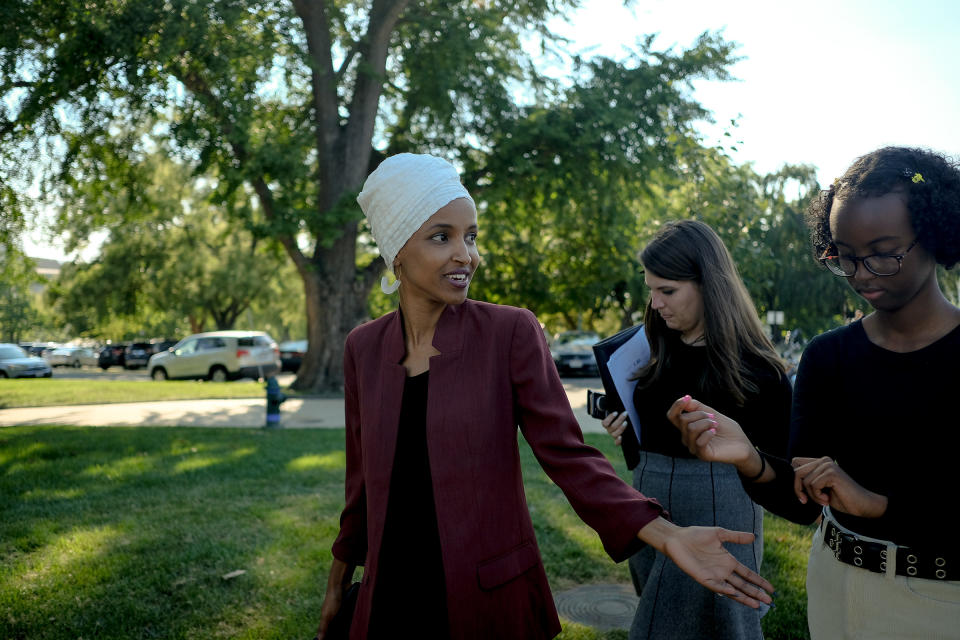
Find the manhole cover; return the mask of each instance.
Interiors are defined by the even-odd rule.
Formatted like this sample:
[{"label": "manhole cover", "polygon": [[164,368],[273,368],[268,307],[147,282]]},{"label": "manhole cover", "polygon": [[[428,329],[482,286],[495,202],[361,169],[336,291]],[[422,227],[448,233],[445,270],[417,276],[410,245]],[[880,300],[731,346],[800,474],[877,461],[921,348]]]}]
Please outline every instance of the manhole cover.
[{"label": "manhole cover", "polygon": [[584,585],[556,594],[554,598],[559,614],[569,620],[601,630],[630,629],[639,600],[631,585],[611,584],[595,584],[593,585]]}]

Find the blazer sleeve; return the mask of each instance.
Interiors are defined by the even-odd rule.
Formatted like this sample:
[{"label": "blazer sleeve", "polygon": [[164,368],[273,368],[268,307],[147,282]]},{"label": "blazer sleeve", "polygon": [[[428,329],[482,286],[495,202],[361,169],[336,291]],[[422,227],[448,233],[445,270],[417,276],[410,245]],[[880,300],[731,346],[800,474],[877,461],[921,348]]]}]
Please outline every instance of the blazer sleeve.
[{"label": "blazer sleeve", "polygon": [[345,493],[345,505],[340,518],[340,531],[332,547],[333,557],[352,565],[364,565],[367,551],[367,532],[366,499],[361,438],[361,430],[355,359],[351,342],[348,337],[344,355],[345,395],[345,417],[346,421],[345,436],[346,460]]},{"label": "blazer sleeve", "polygon": [[608,555],[617,562],[624,560],[641,548],[644,543],[636,537],[639,530],[665,512],[655,500],[645,497],[621,480],[606,457],[597,450],[584,443],[582,433],[570,406],[541,329],[534,315],[527,310],[521,310],[513,327],[509,360],[515,407],[520,428],[544,471],[563,492],[579,517],[597,532]]}]

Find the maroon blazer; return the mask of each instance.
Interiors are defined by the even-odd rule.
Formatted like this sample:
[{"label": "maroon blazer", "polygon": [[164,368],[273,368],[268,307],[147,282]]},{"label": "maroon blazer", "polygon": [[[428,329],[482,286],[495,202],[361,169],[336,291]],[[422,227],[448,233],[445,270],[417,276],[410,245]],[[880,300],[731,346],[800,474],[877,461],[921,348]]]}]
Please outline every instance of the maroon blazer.
[{"label": "maroon blazer", "polygon": [[[642,547],[636,532],[662,513],[660,505],[623,483],[602,453],[584,444],[581,431],[570,407],[538,321],[528,310],[468,300],[459,306],[448,306],[437,324],[433,344],[441,354],[431,358],[427,405],[426,434],[446,587],[452,639],[553,638],[561,629],[537,546],[523,488],[517,436],[518,425],[545,472],[560,487],[580,518],[598,533],[606,551],[618,563]],[[341,529],[331,551],[338,560],[366,566],[350,635],[354,640],[366,637],[387,505],[405,376],[405,345],[400,315],[396,311],[352,330],[345,347],[346,477]]]}]

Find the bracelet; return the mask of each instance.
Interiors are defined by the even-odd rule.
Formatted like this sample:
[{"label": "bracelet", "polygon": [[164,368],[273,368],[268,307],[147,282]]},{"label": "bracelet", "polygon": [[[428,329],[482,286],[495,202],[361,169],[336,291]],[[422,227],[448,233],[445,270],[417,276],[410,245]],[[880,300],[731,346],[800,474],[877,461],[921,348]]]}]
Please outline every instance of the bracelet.
[{"label": "bracelet", "polygon": [[754,482],[760,479],[763,475],[766,469],[766,461],[765,457],[761,451],[757,448],[755,448],[757,452],[761,459],[761,467],[759,472],[754,476],[748,478],[741,476],[744,480],[750,482]]}]

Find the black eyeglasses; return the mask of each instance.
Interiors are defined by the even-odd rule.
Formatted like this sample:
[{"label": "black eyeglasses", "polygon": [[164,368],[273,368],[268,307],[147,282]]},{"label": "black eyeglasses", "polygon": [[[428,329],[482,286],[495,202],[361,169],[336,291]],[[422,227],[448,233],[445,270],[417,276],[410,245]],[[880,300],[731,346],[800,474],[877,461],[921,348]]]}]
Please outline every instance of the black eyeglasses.
[{"label": "black eyeglasses", "polygon": [[896,275],[901,270],[903,258],[918,242],[916,238],[902,254],[874,254],[860,258],[852,256],[845,256],[833,255],[821,257],[820,262],[836,275],[843,277],[851,277],[855,275],[858,267],[858,262],[862,262],[865,268],[874,275],[883,277]]}]

